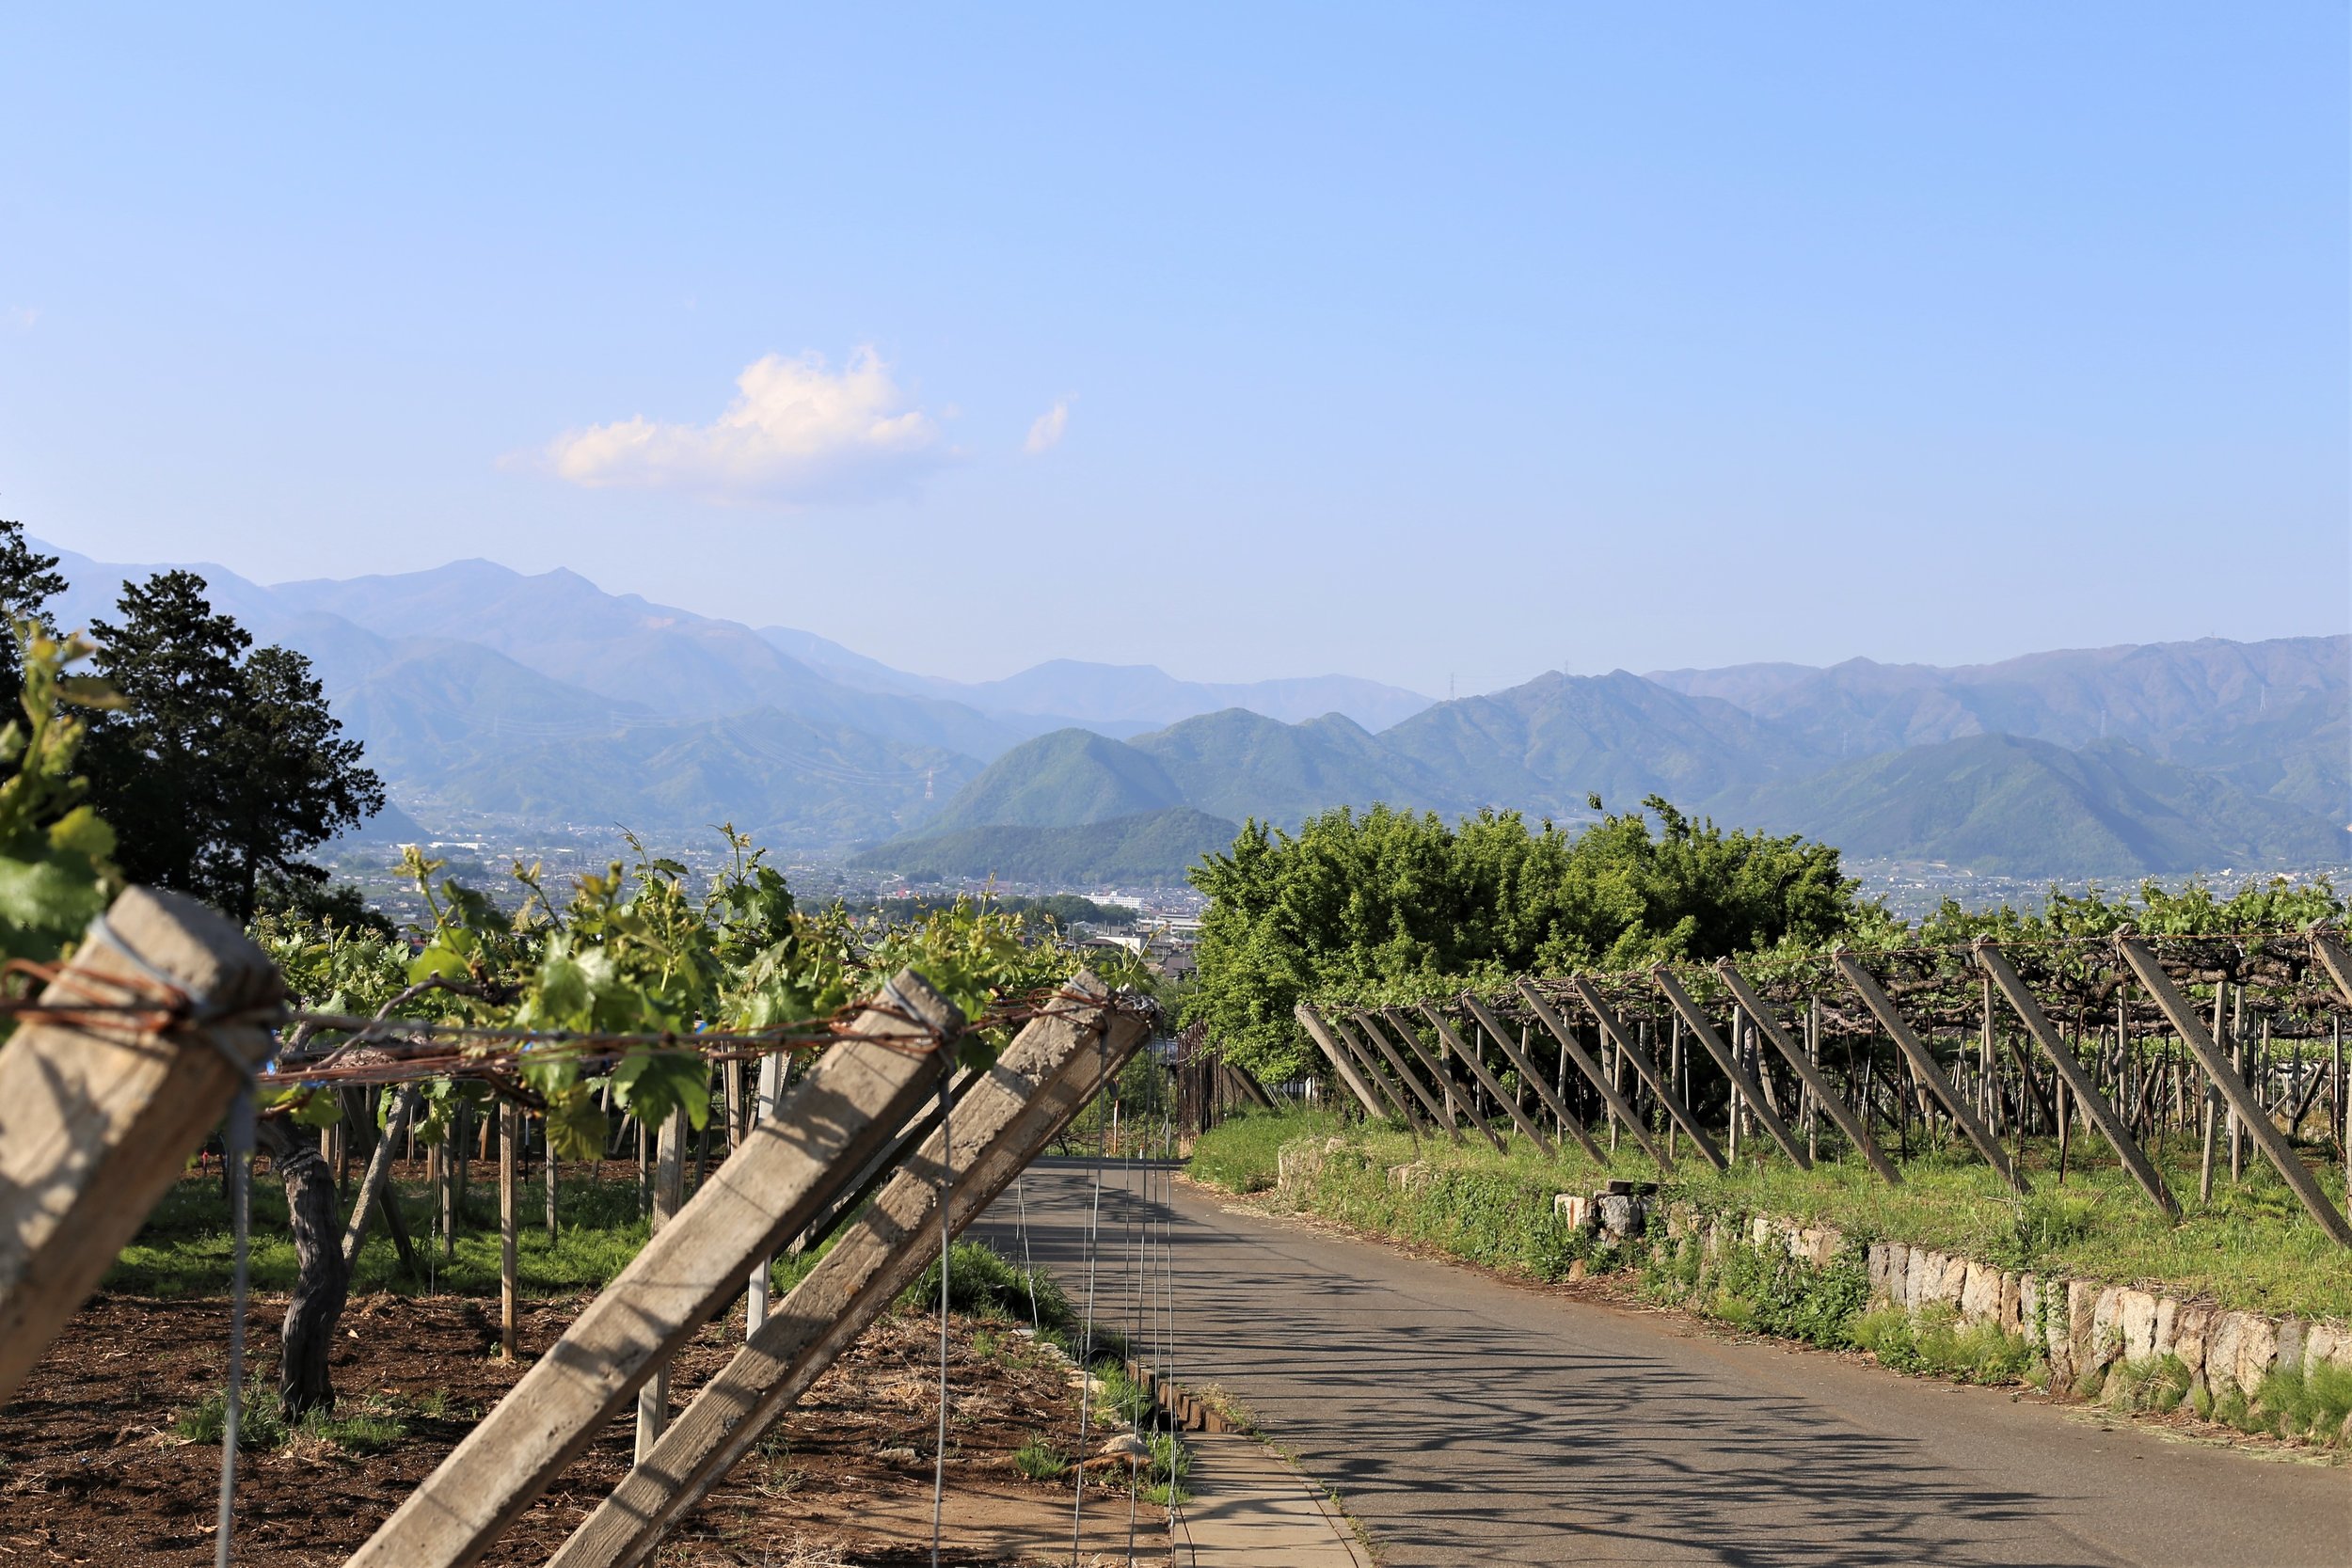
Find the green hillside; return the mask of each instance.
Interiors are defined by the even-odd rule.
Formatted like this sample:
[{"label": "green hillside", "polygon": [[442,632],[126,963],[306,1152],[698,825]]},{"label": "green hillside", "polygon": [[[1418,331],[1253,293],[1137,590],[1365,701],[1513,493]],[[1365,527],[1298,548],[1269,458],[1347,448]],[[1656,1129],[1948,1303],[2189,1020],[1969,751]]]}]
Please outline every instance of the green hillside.
[{"label": "green hillside", "polygon": [[894,871],[914,880],[966,880],[993,877],[1010,882],[1086,887],[1111,884],[1173,884],[1183,881],[1184,869],[1208,853],[1228,849],[1238,832],[1236,824],[1184,806],[1073,826],[988,826],[898,841],[863,853],[850,863],[862,869]]},{"label": "green hillside", "polygon": [[1120,741],[1083,729],[1063,729],[1030,739],[1006,752],[963,787],[924,831],[936,835],[971,828],[1004,826],[1057,827],[1100,822],[1186,804],[1184,793],[1153,758]]},{"label": "green hillside", "polygon": [[1133,749],[1156,760],[1193,807],[1234,820],[1254,816],[1290,827],[1332,805],[1383,800],[1397,803],[1432,804],[1448,798],[1443,788],[1412,760],[1396,756],[1378,738],[1354,721],[1335,713],[1292,725],[1240,708],[1193,718],[1128,742]]},{"label": "green hillside", "polygon": [[1417,766],[1445,796],[1427,803],[1463,812],[1486,805],[1514,807],[1536,816],[1581,816],[1588,794],[1598,793],[1611,807],[1632,804],[1652,792],[1694,804],[1817,759],[1809,748],[1724,701],[1687,696],[1622,671],[1595,678],[1549,673],[1505,691],[1440,705],[1400,723],[1376,738],[1400,763]]},{"label": "green hillside", "polygon": [[2069,877],[2298,866],[2342,863],[2347,835],[2326,820],[2284,802],[2257,797],[2218,776],[2181,768],[2113,741],[2073,752],[2049,743],[2005,736],[1976,736],[1844,764],[1820,776],[1781,781],[1753,791],[1725,814],[1761,828],[1801,832],[1856,857],[1937,862],[1995,875]]}]

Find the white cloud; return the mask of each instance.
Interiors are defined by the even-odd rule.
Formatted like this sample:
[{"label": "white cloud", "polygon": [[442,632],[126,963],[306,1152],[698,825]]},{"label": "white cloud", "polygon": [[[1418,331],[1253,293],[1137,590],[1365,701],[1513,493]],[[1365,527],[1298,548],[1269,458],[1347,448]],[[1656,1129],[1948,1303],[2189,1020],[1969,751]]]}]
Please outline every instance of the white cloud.
[{"label": "white cloud", "polygon": [[1067,400],[1058,400],[1050,410],[1039,417],[1031,425],[1025,445],[1025,451],[1033,455],[1041,453],[1058,444],[1066,431],[1069,407]]},{"label": "white cloud", "polygon": [[29,332],[34,326],[40,316],[39,309],[31,307],[13,307],[0,316],[9,325],[20,331]]},{"label": "white cloud", "polygon": [[859,347],[837,373],[814,351],[790,359],[773,354],[750,364],[737,378],[738,397],[708,425],[668,424],[639,418],[566,432],[545,448],[544,460],[558,477],[587,487],[679,488],[719,500],[797,501],[864,495],[906,484],[953,455],[941,447],[939,423],[910,402],[872,347]]}]

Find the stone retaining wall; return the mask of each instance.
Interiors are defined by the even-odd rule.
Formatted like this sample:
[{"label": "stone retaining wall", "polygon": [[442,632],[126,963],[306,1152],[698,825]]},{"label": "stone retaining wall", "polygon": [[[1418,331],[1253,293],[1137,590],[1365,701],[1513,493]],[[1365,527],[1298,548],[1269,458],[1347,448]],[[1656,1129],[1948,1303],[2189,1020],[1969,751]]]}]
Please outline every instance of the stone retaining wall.
[{"label": "stone retaining wall", "polygon": [[[1964,1257],[1896,1242],[1877,1242],[1864,1249],[1872,1307],[1899,1306],[1913,1312],[1936,1305],[1950,1307],[1965,1325],[1988,1323],[2032,1341],[2049,1359],[2053,1390],[2064,1391],[2114,1362],[2171,1354],[2186,1366],[2192,1386],[2219,1400],[2234,1389],[2249,1398],[2272,1370],[2294,1371],[2313,1361],[2332,1361],[2352,1370],[2352,1329],[2344,1324],[2223,1309],[2148,1291],[1994,1267]],[[1824,1267],[1844,1250],[1847,1239],[1837,1230],[1756,1216],[1748,1222],[1740,1239],[1760,1249],[1777,1245],[1801,1259]],[[1704,1254],[1716,1255],[1732,1233],[1731,1227],[1679,1206],[1666,1216],[1669,1238],[1701,1231]]]},{"label": "stone retaining wall", "polygon": [[[1871,1307],[1899,1306],[1915,1313],[1931,1306],[1949,1306],[1965,1325],[1990,1323],[2035,1343],[2050,1363],[2049,1388],[2062,1393],[2115,1362],[2169,1354],[2184,1362],[2194,1388],[2218,1401],[2234,1390],[2249,1398],[2272,1370],[2294,1371],[2313,1361],[2331,1361],[2352,1370],[2352,1325],[2220,1308],[2143,1290],[1999,1268],[1971,1259],[1898,1242],[1874,1242],[1865,1249]],[[1840,1230],[1756,1216],[1741,1230],[1679,1204],[1663,1216],[1669,1240],[1698,1233],[1704,1257],[1716,1257],[1734,1236],[1759,1249],[1779,1245],[1799,1259],[1825,1268],[1847,1248]],[[1278,1151],[1279,1187],[1293,1193],[1316,1183],[1329,1156],[1350,1147],[1343,1137],[1303,1139]],[[1565,1193],[1555,1201],[1573,1223],[1598,1224],[1601,1196]],[[1406,1187],[1432,1177],[1431,1168],[1418,1164],[1391,1169],[1390,1181]]]}]

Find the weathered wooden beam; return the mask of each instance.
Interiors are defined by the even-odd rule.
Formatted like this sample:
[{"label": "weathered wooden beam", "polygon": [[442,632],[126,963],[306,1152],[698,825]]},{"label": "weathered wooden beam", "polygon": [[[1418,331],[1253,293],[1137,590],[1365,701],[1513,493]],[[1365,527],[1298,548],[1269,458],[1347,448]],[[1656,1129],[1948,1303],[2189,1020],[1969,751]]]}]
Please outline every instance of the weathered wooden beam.
[{"label": "weathered wooden beam", "polygon": [[624,1568],[649,1558],[665,1531],[686,1517],[768,1429],[939,1253],[942,1174],[949,1177],[948,1227],[958,1232],[990,1204],[1086,1101],[1115,1075],[1149,1033],[1139,1017],[1113,1008],[1100,982],[1086,974],[1068,989],[1087,1002],[1034,1020],[954,1110],[948,1124],[901,1170],[772,1313],[768,1323],[703,1390],[656,1447],[549,1560],[549,1568]]},{"label": "weathered wooden beam", "polygon": [[1228,1061],[1220,1061],[1219,1065],[1248,1098],[1263,1109],[1273,1110],[1278,1108],[1272,1096],[1258,1079],[1248,1070]]},{"label": "weathered wooden beam", "polygon": [[2090,1119],[2117,1152],[2145,1194],[2167,1216],[2178,1220],[2181,1209],[2160,1173],[2151,1162],[2031,995],[1996,943],[1990,937],[1979,937],[1971,946],[1975,959],[2052,1062]]},{"label": "weathered wooden beam", "polygon": [[[1571,1027],[1525,977],[1516,980],[1516,987],[1569,1060],[1591,1084],[1621,1122],[1629,1128],[1641,1125],[1638,1112],[1577,1039]],[[1572,1119],[1569,1123],[1583,1148],[1598,1163],[1607,1164],[1607,1156],[1589,1133]],[[1661,1161],[1661,1169],[1671,1168],[1671,1157]],[[1720,1167],[1723,1162],[1718,1154],[1713,1161]],[[1702,1136],[1703,1147],[1711,1149]]]},{"label": "weathered wooden beam", "polygon": [[2328,1197],[2270,1118],[2160,963],[2140,939],[2126,932],[2116,937],[2118,950],[2276,1169],[2313,1218],[2341,1244],[2352,1247],[2352,1225]]},{"label": "weathered wooden beam", "polygon": [[[1581,1146],[1598,1155],[1598,1147],[1578,1118],[1518,1045],[1511,1041],[1500,1022],[1476,996],[1465,997],[1466,1006],[1516,1069],[1534,1088],[1546,1108],[1552,1112],[1563,1129],[1570,1129]],[[1673,1169],[1673,1162],[1638,1121],[1627,1122],[1636,1141],[1665,1170]]]},{"label": "weathered wooden beam", "polygon": [[2021,1194],[2030,1190],[2027,1180],[1942,1072],[1926,1044],[1912,1029],[1880,986],[1849,951],[1841,948],[1832,955],[1834,963],[1907,1058],[1914,1070],[1946,1108],[1970,1142],[2013,1190]]},{"label": "weathered wooden beam", "polygon": [[1346,1021],[1335,1014],[1325,1021],[1337,1036],[1357,1056],[1387,1099],[1393,1102],[1413,1132],[1419,1134],[1429,1127],[1407,1087],[1418,1090],[1398,1069],[1394,1071],[1350,1027]]},{"label": "weathered wooden beam", "polygon": [[[1715,972],[1756,1028],[1790,1064],[1820,1107],[1879,1175],[1891,1185],[1901,1184],[1900,1171],[1872,1138],[1866,1125],[1820,1070],[1818,1065],[1772,1015],[1768,1006],[1728,958],[1717,962]],[[1686,1023],[1702,1036],[1712,1038],[1712,1028],[1676,977],[1661,966],[1652,971],[1653,980]]]},{"label": "weathered wooden beam", "polygon": [[[1675,1091],[1589,980],[1577,976],[1567,983],[1601,1028],[1614,1042],[1705,1159],[1717,1169],[1728,1168],[1728,1163],[1682,1096]],[[1718,1061],[1734,1082],[1762,1109],[1761,1101],[1734,1058],[1726,1053]]]},{"label": "weathered wooden beam", "polygon": [[2341,939],[2341,933],[2315,923],[2308,932],[2316,954],[2347,1005],[2352,1005],[2352,951],[2347,951]]},{"label": "weathered wooden beam", "polygon": [[1471,1050],[1460,1037],[1448,1022],[1429,1002],[1419,1003],[1419,1009],[1436,1030],[1442,1041],[1465,1062],[1482,1086],[1501,1103],[1514,1124],[1549,1157],[1555,1153],[1554,1146],[1514,1097],[1507,1094],[1476,1052]]},{"label": "weathered wooden beam", "polygon": [[167,1008],[173,1000],[155,983],[160,976],[193,1005],[187,1015],[161,1034],[137,1018],[93,1013],[75,1019],[28,1017],[0,1049],[0,1403],[5,1403],[147,1217],[276,1045],[265,1025],[283,999],[282,982],[272,961],[233,925],[191,898],[135,886],[123,893],[40,1001],[45,1005]]},{"label": "weathered wooden beam", "polygon": [[1401,1115],[1406,1126],[1417,1132],[1421,1130],[1419,1112],[1406,1092],[1393,1081],[1380,1057],[1336,1016],[1324,1021],[1357,1063],[1365,1079],[1381,1096],[1385,1106],[1393,1105],[1394,1112],[1384,1112],[1384,1116]]},{"label": "weathered wooden beam", "polygon": [[[1462,1140],[1459,1126],[1454,1111],[1445,1069],[1411,1030],[1400,1026],[1394,1020],[1367,1009],[1358,1009],[1354,1019],[1367,1037],[1382,1046],[1393,1059],[1400,1059],[1382,1026],[1385,1022],[1427,1075],[1429,1085],[1425,1101],[1454,1142]],[[1503,1143],[1492,1129],[1472,1119],[1472,1124],[1501,1150]],[[1423,1088],[1421,1078],[1407,1069],[1407,1077],[1419,1092]]]},{"label": "weathered wooden beam", "polygon": [[355,1568],[453,1568],[473,1562],[737,1290],[752,1263],[803,1228],[823,1203],[935,1087],[954,1057],[946,1046],[965,1023],[961,1012],[910,969],[901,971],[803,1078],[771,1121],[761,1126],[587,1307],[555,1344],[348,1561]]},{"label": "weathered wooden beam", "polygon": [[[1428,1070],[1434,1083],[1452,1100],[1452,1078],[1444,1063],[1442,1053],[1432,1053],[1400,1008],[1391,1006],[1380,1010],[1379,1015]],[[1487,1138],[1499,1152],[1507,1148],[1505,1139],[1490,1124],[1477,1117],[1470,1097],[1466,1097],[1460,1116]],[[1370,1014],[1365,1014],[1366,1026],[1371,1028]]]},{"label": "weathered wooden beam", "polygon": [[1316,1010],[1303,1002],[1295,1005],[1294,1015],[1329,1061],[1344,1085],[1357,1099],[1369,1117],[1383,1121],[1387,1115],[1377,1095],[1366,1080],[1352,1055],[1327,1027]]},{"label": "weathered wooden beam", "polygon": [[[1750,1112],[1800,1169],[1810,1168],[1811,1160],[1756,1081],[1740,1064],[1738,1053],[1722,1041],[1694,1006],[1683,1018],[1742,1098]],[[1581,977],[1571,982],[1603,1026],[1655,1084],[1663,1084],[1620,1022],[1613,1019],[1597,988]],[[1691,1125],[1685,1124],[1694,1138],[1704,1137]]]},{"label": "weathered wooden beam", "polygon": [[[1443,1128],[1448,1137],[1458,1144],[1461,1137],[1460,1131],[1444,1110],[1442,1101],[1435,1095],[1377,1027],[1370,1014],[1359,1012],[1354,1021],[1365,1038],[1385,1058],[1398,1079],[1420,1101],[1426,1113],[1431,1125]],[[1341,1022],[1335,1017],[1335,1025]]]},{"label": "weathered wooden beam", "polygon": [[[1476,997],[1463,997],[1463,1003],[1509,1061],[1536,1091],[1536,1097],[1576,1141],[1576,1147],[1599,1155],[1599,1146],[1561,1095],[1546,1080],[1522,1047],[1524,1040],[1515,1045],[1497,1017]],[[1621,1115],[1629,1132],[1662,1171],[1674,1171],[1675,1160],[1632,1113],[1629,1104]]]}]

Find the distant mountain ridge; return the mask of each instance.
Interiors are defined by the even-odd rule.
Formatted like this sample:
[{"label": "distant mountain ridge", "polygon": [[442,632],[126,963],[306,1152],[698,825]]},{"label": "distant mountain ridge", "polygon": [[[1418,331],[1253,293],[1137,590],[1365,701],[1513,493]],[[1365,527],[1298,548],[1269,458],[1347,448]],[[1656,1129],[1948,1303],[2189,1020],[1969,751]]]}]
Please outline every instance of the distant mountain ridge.
[{"label": "distant mountain ridge", "polygon": [[[1194,808],[1233,820],[1255,816],[1287,827],[1326,807],[1374,801],[1454,814],[1498,806],[1568,821],[1589,816],[1591,795],[1620,810],[1654,793],[1733,823],[1806,833],[1862,858],[1940,863],[2014,877],[2123,876],[2344,865],[2349,637],[2235,644],[2212,641],[2042,656],[1960,672],[1856,662],[1826,672],[1779,665],[1652,677],[1545,675],[1503,691],[1438,705],[1375,735],[1333,717],[1290,725],[1236,710],[1192,719],[1128,741],[1044,736],[1004,753],[940,818],[965,830],[991,818],[1003,796],[1019,793],[1024,828],[1077,827],[1163,800],[1162,777]],[[896,849],[898,863],[918,863],[921,829]],[[2066,740],[2000,731],[2000,723],[2032,724]],[[1150,778],[1150,789],[1120,793],[1108,781]],[[2125,736],[2082,736],[2093,724]]]},{"label": "distant mountain ridge", "polygon": [[[1507,689],[1444,703],[1344,676],[1225,686],[1179,681],[1155,669],[1054,660],[1001,681],[962,683],[904,673],[812,633],[744,626],[600,589],[566,570],[527,576],[486,562],[459,562],[429,572],[266,586],[203,565],[216,606],[312,658],[339,713],[420,822],[453,813],[667,830],[731,820],[777,844],[820,850],[886,841],[898,863],[905,846],[962,835],[963,858],[1017,852],[1022,863],[1135,867],[1218,824],[1255,816],[1287,827],[1325,808],[1378,801],[1453,814],[1502,806],[1573,821],[1594,793],[1619,810],[1654,792],[1723,819],[1807,832],[1862,855],[2054,876],[2343,863],[2352,784],[2352,637],[2332,636],[2060,651],[1951,670],[1856,660],[1825,669],[1776,664],[1575,677],[1550,673]],[[147,573],[60,552],[72,588],[57,610],[68,626],[111,616],[119,580]],[[937,843],[915,858],[946,864]]]}]

